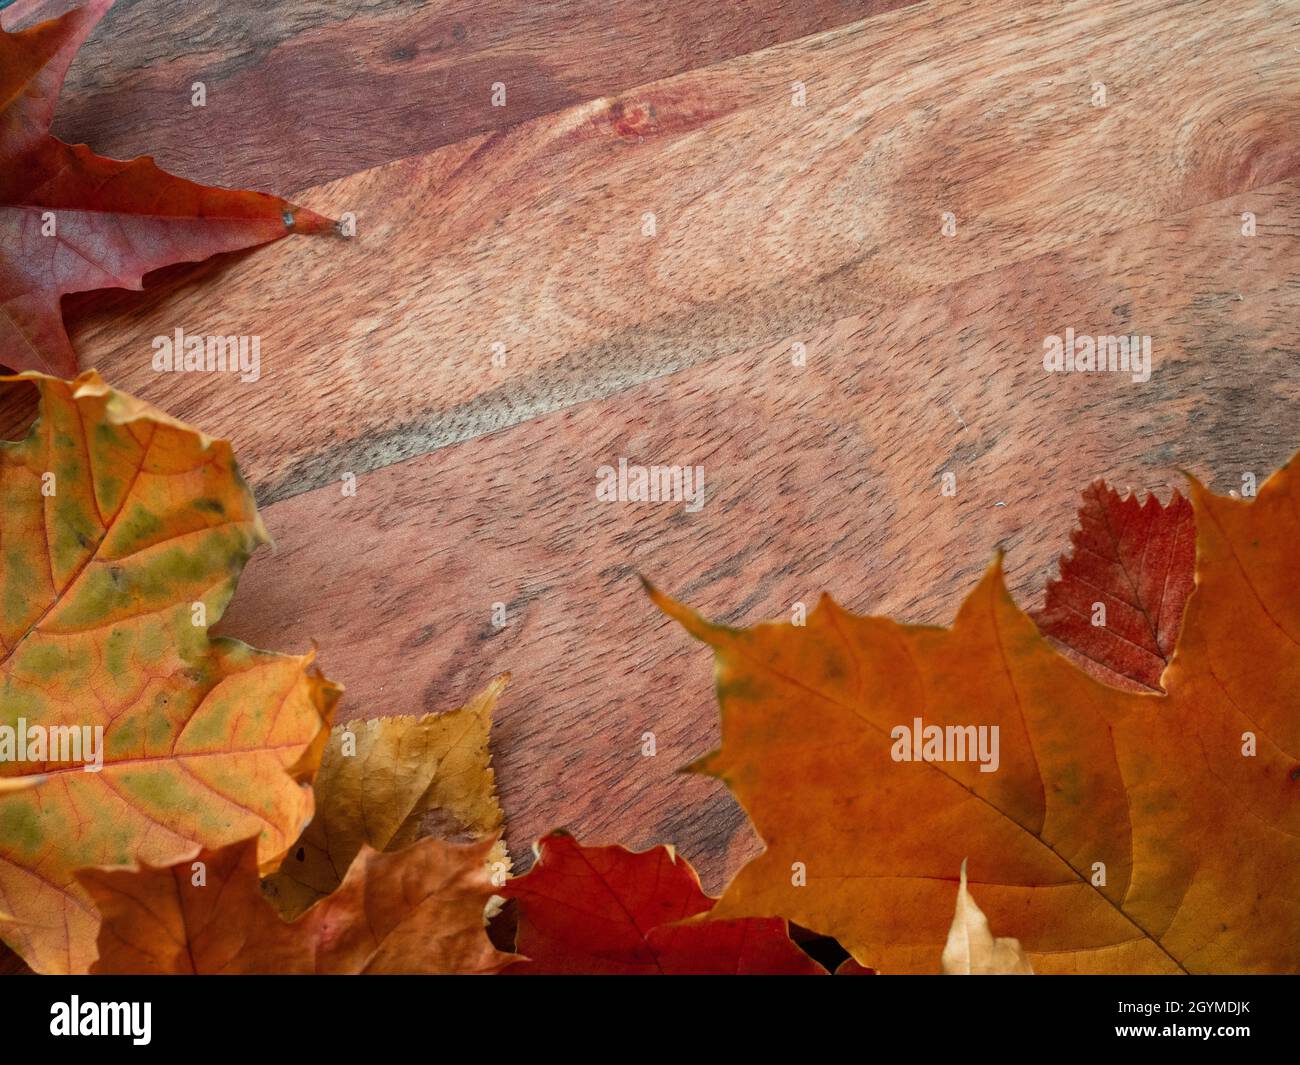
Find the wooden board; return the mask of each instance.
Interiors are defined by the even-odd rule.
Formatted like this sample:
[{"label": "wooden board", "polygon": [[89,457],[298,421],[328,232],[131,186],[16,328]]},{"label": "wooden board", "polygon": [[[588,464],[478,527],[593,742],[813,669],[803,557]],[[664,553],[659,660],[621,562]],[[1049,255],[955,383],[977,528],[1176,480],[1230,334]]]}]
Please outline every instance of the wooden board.
[{"label": "wooden board", "polygon": [[[906,5],[718,5],[710,21],[678,4],[659,5],[653,33],[639,4],[421,6],[280,4],[255,19],[172,2],[123,6],[71,83],[65,121],[93,131],[95,147],[149,148],[194,176],[290,188],[293,173],[338,179],[300,192],[305,205],[359,217],[356,240],[298,240],[173,275],[149,293],[82,302],[73,335],[87,366],[209,431],[233,438],[278,547],[252,563],[221,631],[284,651],[318,640],[323,667],[347,686],[343,718],[452,707],[497,671],[513,671],[494,739],[513,853],[526,865],[529,840],[561,823],[595,842],[676,842],[716,890],[757,842],[721,787],[673,772],[717,741],[709,656],[650,608],[638,572],[723,620],[754,622],[831,591],[850,608],[944,622],[1000,542],[1020,602],[1033,603],[1068,535],[1078,491],[1096,476],[1165,493],[1186,467],[1226,490],[1248,470],[1262,478],[1300,445],[1297,254],[1300,231],[1300,58],[1295,4],[941,2]],[[257,384],[151,371],[151,338],[177,329],[260,335],[264,374]],[[1150,381],[1044,373],[1042,338],[1064,332],[1151,335],[1156,365]],[[595,470],[618,461],[704,465],[705,506],[598,503]],[[212,68],[226,117],[210,112],[216,153],[170,93]],[[493,117],[479,84],[500,63],[520,111]],[[2,423],[16,432],[31,411],[11,392]],[[432,48],[456,22],[471,29],[464,47]],[[366,120],[339,136],[347,96]],[[171,52],[165,31],[178,26],[197,42]],[[941,473],[957,475],[956,497],[940,495]],[[644,732],[655,733],[658,754],[641,756]],[[1241,234],[1243,211],[1256,215],[1257,235]]]},{"label": "wooden board", "polygon": [[[1244,6],[1208,31],[1199,5],[1093,4],[1050,15],[1006,0],[998,4],[917,6],[647,86],[624,101],[598,101],[310,190],[300,198],[311,208],[358,216],[357,240],[296,240],[196,271],[203,282],[109,305],[76,333],[79,348],[117,383],[239,443],[246,472],[266,503],[424,452],[755,345],[797,341],[828,320],[899,303],[958,280],[1280,179],[1300,166],[1300,52],[1264,48],[1277,26],[1271,3]],[[158,375],[151,369],[152,338],[180,328],[199,333],[232,331],[260,335],[264,370],[261,381]],[[788,86],[802,78],[810,93],[806,106],[793,107]],[[1092,107],[1090,81],[1109,84],[1109,105]],[[957,218],[954,237],[940,233],[945,210]],[[625,128],[632,112],[646,116],[641,135]],[[497,344],[506,347],[505,369],[490,362]],[[647,212],[655,214],[655,237],[641,235]],[[1026,55],[1023,40],[1036,34],[1045,44]]]},{"label": "wooden board", "polygon": [[[208,183],[261,189],[282,195],[586,101],[903,6],[915,0],[732,0],[703,4],[586,0],[449,0],[442,2],[399,0],[223,0],[151,0],[113,8],[71,72],[54,133],[69,142],[87,141],[103,154],[124,158],[153,153],[165,168]],[[8,20],[24,24],[76,7],[75,0],[19,0]],[[195,83],[205,86],[206,106],[190,105]],[[504,105],[492,105],[492,86],[506,85]]]},{"label": "wooden board", "polygon": [[[273,504],[265,513],[277,550],[252,562],[222,628],[263,644],[306,632],[320,640],[322,659],[349,687],[345,712],[358,715],[448,707],[503,668],[515,673],[496,728],[498,779],[516,845],[561,824],[603,841],[676,842],[716,888],[755,844],[720,785],[674,774],[718,740],[710,655],[650,607],[637,573],[721,620],[743,624],[783,615],[827,590],[853,609],[945,624],[1000,544],[1022,605],[1034,605],[1069,535],[1080,490],[1095,477],[1166,495],[1187,468],[1224,491],[1240,485],[1242,471],[1264,477],[1295,450],[1300,383],[1294,352],[1300,297],[1293,270],[1300,229],[1300,186],[1290,181],[972,278],[896,308],[838,319],[806,334],[808,365],[797,370],[786,344],[764,345],[365,474],[351,497],[337,483]],[[1147,387],[1120,375],[1051,378],[1042,370],[1042,338],[1085,323],[1090,333],[1152,335],[1156,369]],[[596,470],[619,460],[704,466],[705,505],[608,503],[595,499]],[[1238,234],[1243,209],[1269,220],[1270,237],[1250,242]],[[944,471],[957,476],[956,497],[940,494]],[[507,625],[493,628],[492,604],[505,603]],[[646,731],[656,736],[655,758],[640,755]]]}]

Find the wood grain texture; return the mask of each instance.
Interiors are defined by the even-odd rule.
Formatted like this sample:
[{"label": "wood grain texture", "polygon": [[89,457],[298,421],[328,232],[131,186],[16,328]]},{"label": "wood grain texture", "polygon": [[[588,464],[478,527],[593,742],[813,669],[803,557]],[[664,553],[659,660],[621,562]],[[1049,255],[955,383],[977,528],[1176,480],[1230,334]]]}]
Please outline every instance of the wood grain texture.
[{"label": "wood grain texture", "polygon": [[[762,346],[364,475],[353,498],[334,485],[270,506],[264,513],[278,549],[251,562],[228,618],[231,630],[264,642],[293,631],[319,638],[322,658],[348,687],[343,716],[450,707],[506,666],[515,677],[496,718],[496,763],[513,849],[523,862],[529,840],[561,824],[593,841],[676,842],[715,890],[756,845],[742,817],[719,783],[674,774],[718,740],[710,655],[650,607],[635,576],[641,573],[712,617],[749,625],[830,591],[849,609],[946,624],[999,545],[1006,547],[1009,579],[1023,606],[1035,605],[1073,526],[1080,492],[1095,477],[1167,496],[1186,468],[1225,491],[1252,470],[1261,480],[1297,448],[1300,394],[1300,288],[1295,281],[1300,187],[1290,181],[983,274],[889,310],[830,321],[807,335],[808,366],[796,369],[785,344]],[[1121,374],[1057,376],[1042,370],[1042,339],[1069,326],[1086,333],[1152,335],[1155,371],[1146,385]],[[622,457],[639,464],[703,464],[707,502],[693,515],[679,504],[602,503],[595,499],[596,469]],[[1248,209],[1267,222],[1254,239],[1241,236],[1239,215]],[[490,623],[493,602],[506,603],[509,623],[499,631]],[[956,497],[940,494],[944,471],[957,476]],[[640,754],[646,731],[656,733],[657,756]]]},{"label": "wood grain texture", "polygon": [[[961,279],[1286,177],[1300,164],[1300,53],[1271,43],[1288,5],[1256,0],[1209,24],[1205,4],[1098,3],[1032,8],[1000,3],[920,5],[657,83],[624,100],[602,100],[307,191],[300,201],[327,214],[356,211],[361,234],[354,242],[302,242],[202,268],[203,282],[121,301],[82,322],[73,339],[114,383],[240,442],[245,468],[262,501],[275,500],[563,407],[757,345],[797,340],[832,318],[886,307]],[[158,375],[151,369],[151,338],[174,331],[230,332],[261,336],[264,374],[256,385],[202,375]],[[809,87],[808,105],[792,107],[788,86],[799,79]],[[1091,106],[1091,80],[1109,84],[1108,107]],[[500,371],[489,362],[493,343],[505,344],[508,366]],[[944,210],[956,215],[956,236],[939,233]],[[647,211],[656,214],[657,236],[641,236]],[[635,136],[625,126],[631,113],[647,116]]]},{"label": "wood grain texture", "polygon": [[[297,241],[168,276],[152,291],[80,303],[72,338],[108,379],[235,443],[278,546],[251,563],[226,622],[227,631],[289,651],[317,638],[324,667],[347,686],[342,718],[451,708],[500,670],[514,673],[495,727],[497,770],[513,852],[525,866],[529,840],[563,823],[591,842],[678,843],[714,891],[757,843],[722,786],[674,771],[717,741],[709,656],[648,605],[637,572],[720,620],[756,622],[829,589],[849,608],[943,623],[1000,542],[1021,605],[1035,603],[1072,526],[1079,492],[1095,477],[1166,493],[1186,467],[1226,490],[1247,470],[1263,477],[1299,445],[1300,62],[1293,2],[1033,4],[940,0],[843,23],[848,5],[755,5],[660,13],[677,31],[639,32],[639,5],[555,4],[577,20],[549,22],[540,5],[465,5],[468,40],[435,49],[456,6],[289,4],[232,23],[210,6],[123,4],[112,17],[137,57],[125,82],[109,76],[110,44],[69,89],[71,122],[207,180],[276,178],[296,152],[304,174],[341,176],[297,197],[315,210],[358,213],[355,241]],[[1065,330],[1151,334],[1157,362],[1151,381],[1044,373],[1042,337]],[[151,338],[177,329],[261,336],[264,374],[259,383],[151,371]],[[597,503],[595,469],[622,456],[641,463],[703,463],[708,497],[698,514],[674,505]],[[256,131],[209,112],[216,153],[170,108],[168,80],[203,68],[270,124]],[[499,61],[521,71],[537,116],[481,127],[462,90]],[[352,90],[337,66],[358,67],[358,112],[378,116],[343,147],[296,120],[316,62],[332,123]],[[11,433],[31,414],[15,392],[0,412]],[[436,146],[431,153],[353,175],[355,167]],[[179,25],[198,42],[179,53],[163,37]],[[1258,236],[1241,236],[1241,212],[1257,214]],[[939,495],[942,472],[957,474],[956,497]],[[342,473],[358,474],[356,496],[339,493]],[[508,625],[492,627],[492,603],[507,604]],[[659,754],[641,756],[643,732],[655,732]],[[1107,84],[1108,106],[1091,106],[1096,81]],[[940,235],[942,212],[956,215],[956,236]],[[793,343],[806,345],[807,367],[790,365]],[[507,367],[490,364],[495,341],[506,344]],[[793,82],[807,86],[806,106],[791,105]],[[109,102],[126,93],[144,119]]]},{"label": "wood grain texture", "polygon": [[[155,153],[161,166],[202,182],[288,193],[623,90],[897,8],[916,0],[727,0],[704,4],[562,0],[533,3],[504,0],[232,0],[216,4],[177,0],[120,0],[71,72],[54,134],[116,158]],[[6,21],[25,24],[75,6],[72,0],[20,0]],[[198,81],[207,86],[207,106],[191,107],[191,87]],[[497,82],[507,86],[505,106],[493,106],[490,93]]]}]

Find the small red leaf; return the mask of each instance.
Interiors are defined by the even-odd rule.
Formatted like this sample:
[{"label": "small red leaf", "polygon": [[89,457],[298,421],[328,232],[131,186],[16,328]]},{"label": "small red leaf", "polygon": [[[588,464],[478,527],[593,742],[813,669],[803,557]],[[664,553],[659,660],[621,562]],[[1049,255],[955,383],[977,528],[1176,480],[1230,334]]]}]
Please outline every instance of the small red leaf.
[{"label": "small red leaf", "polygon": [[1195,536],[1193,508],[1177,490],[1166,506],[1150,495],[1140,506],[1135,495],[1124,497],[1098,480],[1085,490],[1079,513],[1079,528],[1071,532],[1072,554],[1060,560],[1060,578],[1047,585],[1044,609],[1033,616],[1041,632],[1085,670],[1104,683],[1131,690],[1161,690],[1160,679],[1172,653],[1194,578]]},{"label": "small red leaf", "polygon": [[751,918],[675,923],[710,911],[716,901],[703,893],[693,868],[665,845],[634,853],[622,847],[583,847],[567,834],[553,833],[540,841],[538,860],[526,876],[508,882],[502,893],[519,901],[518,952],[530,959],[507,968],[509,975],[554,974],[666,975],[671,974],[762,974],[825,975],[825,970],[801,951],[789,937],[787,923],[781,918]]}]

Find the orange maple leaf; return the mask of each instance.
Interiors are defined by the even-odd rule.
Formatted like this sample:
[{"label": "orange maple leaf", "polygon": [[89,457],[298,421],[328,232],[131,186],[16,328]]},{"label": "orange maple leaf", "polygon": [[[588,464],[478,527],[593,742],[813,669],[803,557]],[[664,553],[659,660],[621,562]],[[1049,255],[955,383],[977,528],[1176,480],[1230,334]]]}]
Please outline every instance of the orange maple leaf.
[{"label": "orange maple leaf", "polygon": [[295,920],[285,923],[261,893],[255,838],[234,844],[167,868],[87,869],[78,874],[103,916],[94,973],[165,974],[483,974],[496,972],[517,958],[492,946],[484,927],[484,907],[494,891],[486,862],[496,838],[462,846],[428,838],[402,850],[383,854],[363,845],[338,888]]},{"label": "orange maple leaf", "polygon": [[1119,691],[1096,681],[1054,650],[1004,589],[1000,557],[964,602],[951,629],[852,615],[825,596],[805,626],[766,623],[750,629],[723,628],[652,589],[655,602],[715,650],[723,745],[692,768],[724,779],[750,814],[767,850],[741,870],[714,910],[715,917],[779,915],[840,940],[859,962],[887,971],[936,971],[952,912],[953,872],[969,854],[972,885],[992,926],[1021,941],[1036,972],[1292,972],[1300,970],[1300,559],[1300,490],[1289,466],[1272,476],[1252,501],[1216,496],[1192,481],[1197,543],[1196,578],[1172,661],[1163,674],[1167,695]]}]

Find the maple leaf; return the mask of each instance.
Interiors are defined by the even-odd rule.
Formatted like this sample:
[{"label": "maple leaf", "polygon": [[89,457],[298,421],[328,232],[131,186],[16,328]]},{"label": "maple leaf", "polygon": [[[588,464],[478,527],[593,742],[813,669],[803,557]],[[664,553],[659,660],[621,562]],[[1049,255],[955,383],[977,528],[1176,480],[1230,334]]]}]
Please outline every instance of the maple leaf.
[{"label": "maple leaf", "polygon": [[1070,659],[1103,682],[1128,689],[1161,691],[1160,678],[1173,651],[1188,595],[1192,591],[1195,559],[1195,526],[1192,505],[1176,490],[1166,506],[1150,495],[1141,506],[1133,494],[1125,498],[1099,480],[1085,490],[1079,513],[1080,527],[1071,533],[1072,555],[1059,561],[1060,578],[1047,584],[1044,609],[1031,615],[1041,629]]},{"label": "maple leaf", "polygon": [[74,55],[113,1],[93,0],[85,6],[19,33],[0,32],[0,365],[73,376],[78,364],[63,326],[60,299],[66,294],[102,288],[141,288],[144,274],[170,264],[194,261],[272,241],[293,232],[314,233],[330,229],[331,221],[273,196],[201,186],[161,171],[148,156],[123,162],[96,156],[85,146],[67,145],[48,134],[57,97]]},{"label": "maple leaf", "polygon": [[288,924],[261,894],[256,839],[236,843],[166,868],[84,869],[77,875],[103,916],[93,973],[166,974],[472,974],[496,972],[517,958],[494,948],[485,933],[484,907],[493,890],[485,862],[496,840],[490,839],[465,846],[427,838],[401,851],[383,854],[362,846],[338,889]]},{"label": "maple leaf", "polygon": [[[98,918],[73,874],[81,867],[145,861],[171,863],[205,847],[258,836],[258,862],[269,872],[312,814],[309,779],[318,763],[339,689],[310,668],[312,655],[275,655],[206,633],[224,611],[249,554],[268,538],[229,447],[105,385],[92,370],[69,383],[32,372],[19,376],[40,390],[41,416],[23,442],[0,444],[0,779],[37,776],[22,789],[0,792],[0,908],[15,919],[0,926],[0,937],[39,972],[83,971],[93,959]],[[32,740],[57,736],[62,729],[59,751],[29,745]]]},{"label": "maple leaf", "polygon": [[[1295,972],[1300,965],[1300,633],[1300,500],[1292,460],[1249,501],[1217,496],[1191,481],[1197,540],[1196,578],[1172,660],[1163,675],[1167,695],[1121,691],[1101,684],[1056,652],[1005,591],[1000,556],[962,605],[950,629],[851,615],[825,596],[804,626],[771,623],[741,630],[715,625],[653,589],[654,601],[715,651],[722,747],[692,767],[725,780],[754,821],[767,850],[740,870],[713,911],[716,918],[777,915],[838,939],[860,963],[888,971],[933,971],[949,924],[951,871],[967,854],[989,922],[1019,938],[1037,972]],[[791,885],[794,865],[806,869],[806,884]]]},{"label": "maple leaf", "polygon": [[1018,941],[1012,938],[994,938],[987,919],[968,891],[966,862],[963,860],[955,912],[942,957],[943,972],[950,975],[1032,975],[1032,969]]},{"label": "maple leaf", "polygon": [[639,853],[617,846],[584,848],[569,835],[556,832],[539,841],[535,864],[525,876],[508,881],[501,893],[520,902],[516,949],[528,959],[511,966],[507,975],[562,974],[643,975],[710,974],[754,974],[825,975],[825,970],[799,949],[789,937],[786,921],[776,918],[681,921],[709,913],[715,901],[704,893],[693,869],[669,847],[661,845]]},{"label": "maple leaf", "polygon": [[[263,883],[266,894],[284,918],[295,917],[318,899],[335,890],[363,844],[381,851],[398,850],[429,834],[448,841],[466,841],[499,836],[504,819],[495,794],[489,743],[492,710],[509,677],[499,676],[461,709],[423,716],[394,716],[338,725],[333,729],[314,782],[316,813],[278,871]],[[489,866],[500,877],[511,867],[504,843],[499,840],[487,858]]]}]

